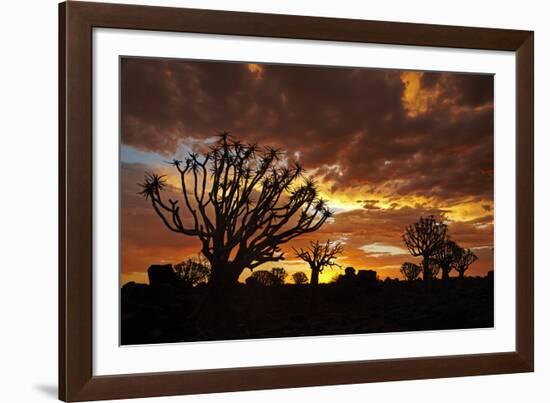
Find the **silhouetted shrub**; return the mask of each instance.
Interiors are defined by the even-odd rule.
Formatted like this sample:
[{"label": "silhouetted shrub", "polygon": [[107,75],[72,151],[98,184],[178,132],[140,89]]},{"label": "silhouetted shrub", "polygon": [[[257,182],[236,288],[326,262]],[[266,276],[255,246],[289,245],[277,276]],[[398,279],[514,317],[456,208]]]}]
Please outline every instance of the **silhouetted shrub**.
[{"label": "silhouetted shrub", "polygon": [[257,285],[267,286],[271,286],[275,285],[278,281],[275,277],[270,271],[264,270],[257,270],[259,271],[254,271],[250,277],[248,277],[253,279],[254,280],[250,280],[247,284],[251,284],[250,281],[255,281]]},{"label": "silhouetted shrub", "polygon": [[405,279],[409,281],[412,281],[417,280],[422,271],[421,267],[418,265],[410,262],[406,262],[401,265],[400,271]]},{"label": "silhouetted shrub", "polygon": [[273,276],[273,285],[280,285],[284,284],[285,280],[288,275],[288,274],[284,268],[282,268],[276,267],[278,268],[273,268],[271,269],[271,273]]},{"label": "silhouetted shrub", "polygon": [[355,276],[356,270],[352,267],[350,266],[345,268],[345,276],[349,276],[350,277]]},{"label": "silhouetted shrub", "polygon": [[190,258],[185,261],[175,265],[174,268],[177,275],[183,286],[194,286],[202,282],[206,282],[210,275],[210,267],[207,261],[199,259],[194,259]]},{"label": "silhouetted shrub", "polygon": [[308,278],[306,274],[305,273],[300,271],[301,272],[297,272],[293,273],[292,278],[295,284],[300,285],[305,284],[308,282]]}]

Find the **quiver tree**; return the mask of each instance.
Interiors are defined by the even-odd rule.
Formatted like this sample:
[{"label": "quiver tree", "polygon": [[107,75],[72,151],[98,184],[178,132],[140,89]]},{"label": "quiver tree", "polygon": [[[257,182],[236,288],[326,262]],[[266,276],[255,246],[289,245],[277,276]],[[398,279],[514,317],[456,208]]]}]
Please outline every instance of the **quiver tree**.
[{"label": "quiver tree", "polygon": [[457,271],[460,279],[463,279],[465,273],[468,269],[471,264],[475,262],[479,258],[469,249],[465,249],[467,250],[462,249],[455,268]]},{"label": "quiver tree", "polygon": [[[331,215],[325,201],[321,199],[313,180],[303,177],[303,168],[297,163],[291,163],[281,159],[282,151],[269,147],[261,148],[254,144],[245,144],[231,138],[225,131],[208,151],[202,154],[189,153],[184,161],[174,159],[171,163],[179,179],[183,201],[165,197],[166,181],[164,176],[156,174],[147,174],[140,193],[151,203],[152,207],[167,228],[175,233],[198,238],[201,244],[201,253],[210,262],[211,274],[208,285],[209,299],[224,299],[238,281],[239,276],[246,267],[251,270],[262,264],[285,259],[280,246],[298,236],[315,231],[321,227]],[[220,305],[220,300],[214,303]]]},{"label": "quiver tree", "polygon": [[179,279],[184,285],[189,286],[194,286],[202,282],[207,282],[210,275],[210,267],[207,261],[200,257],[198,259],[194,259],[190,258],[178,264],[174,265],[174,269]]},{"label": "quiver tree", "polygon": [[434,255],[434,259],[437,264],[441,269],[442,273],[442,279],[446,281],[449,279],[449,275],[452,269],[456,267],[459,258],[461,254],[462,250],[455,242],[449,239],[446,239],[440,248],[436,250]]},{"label": "quiver tree", "polygon": [[326,243],[321,243],[318,241],[311,241],[309,247],[305,250],[301,248],[299,250],[294,249],[296,256],[308,263],[311,269],[311,277],[310,284],[314,289],[318,285],[320,273],[327,267],[340,267],[335,261],[338,255],[343,254],[343,245],[339,242],[335,243],[327,239]]},{"label": "quiver tree", "polygon": [[447,232],[447,224],[437,220],[432,216],[427,217],[422,217],[415,223],[407,227],[402,237],[404,242],[412,256],[421,256],[423,259],[422,264],[424,281],[427,282],[432,278],[432,271],[431,260],[438,249],[440,249],[445,241]]},{"label": "quiver tree", "polygon": [[401,265],[400,271],[404,278],[408,281],[413,281],[417,279],[422,271],[421,267],[418,265],[414,263],[408,262],[406,262]]},{"label": "quiver tree", "polygon": [[302,285],[307,283],[308,282],[308,278],[306,274],[305,273],[300,271],[301,272],[296,272],[292,274],[292,278],[293,282],[297,285]]}]

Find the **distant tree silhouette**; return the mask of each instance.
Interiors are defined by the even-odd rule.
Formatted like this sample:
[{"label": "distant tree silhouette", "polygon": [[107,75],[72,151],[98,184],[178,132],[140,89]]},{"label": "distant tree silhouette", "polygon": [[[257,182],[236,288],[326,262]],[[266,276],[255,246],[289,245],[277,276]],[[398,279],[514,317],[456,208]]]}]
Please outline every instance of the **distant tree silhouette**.
[{"label": "distant tree silhouette", "polygon": [[432,277],[432,267],[430,262],[436,252],[443,244],[446,238],[447,230],[447,224],[437,220],[432,216],[422,217],[415,223],[407,227],[402,238],[412,256],[419,256],[423,257],[423,278],[425,282],[429,282]]},{"label": "distant tree silhouette", "polygon": [[271,269],[271,274],[273,275],[274,279],[274,285],[280,285],[284,284],[285,280],[288,275],[288,274],[284,268],[277,267]]},{"label": "distant tree silhouette", "polygon": [[270,271],[266,270],[257,270],[253,272],[251,276],[247,278],[247,284],[257,284],[265,286],[276,286],[284,284],[284,281],[288,274],[284,268],[272,268]]},{"label": "distant tree silhouette", "polygon": [[463,279],[465,273],[468,269],[471,264],[475,262],[479,258],[469,249],[465,249],[467,250],[462,249],[455,268],[459,274],[459,279]]},{"label": "distant tree silhouette", "polygon": [[180,281],[185,285],[190,286],[194,286],[202,282],[207,282],[210,275],[210,268],[208,262],[204,260],[204,258],[199,257],[198,259],[194,259],[190,258],[178,264],[174,265],[174,269]]},{"label": "distant tree silhouette", "polygon": [[312,271],[310,283],[311,287],[317,287],[319,280],[319,274],[327,267],[340,267],[335,261],[338,255],[343,254],[343,245],[339,242],[335,243],[327,239],[326,243],[321,243],[318,241],[312,241],[307,249],[294,249],[296,256],[308,263]]},{"label": "distant tree silhouette", "polygon": [[296,272],[292,274],[292,278],[295,284],[300,285],[306,284],[308,282],[308,278],[306,274],[305,273],[300,271],[301,272]]},{"label": "distant tree silhouette", "polygon": [[406,262],[402,264],[400,271],[404,278],[409,281],[413,281],[417,279],[422,271],[421,267],[418,265],[414,263],[408,262]]},{"label": "distant tree silhouette", "polygon": [[434,256],[434,260],[441,269],[442,273],[442,280],[449,280],[449,275],[452,269],[456,267],[461,254],[461,248],[453,241],[447,238],[443,243],[440,248],[436,250]]},{"label": "distant tree silhouette", "polygon": [[[269,147],[261,148],[255,144],[245,144],[233,138],[225,131],[205,154],[190,153],[183,161],[175,159],[171,163],[180,179],[183,209],[177,200],[165,197],[166,179],[164,175],[146,173],[140,194],[150,201],[153,209],[168,229],[179,234],[198,238],[201,244],[201,253],[210,263],[211,273],[208,289],[209,304],[217,305],[223,310],[227,297],[245,268],[253,269],[264,263],[283,260],[284,255],[279,246],[299,236],[318,230],[332,214],[325,201],[320,198],[317,188],[312,179],[303,177],[303,168],[298,164],[281,159],[282,151]],[[182,209],[187,214],[182,217]]]},{"label": "distant tree silhouette", "polygon": [[254,279],[253,283],[258,284],[264,286],[272,286],[276,284],[277,280],[273,274],[269,271],[265,270],[258,270],[253,272],[251,276],[248,278],[250,278]]}]

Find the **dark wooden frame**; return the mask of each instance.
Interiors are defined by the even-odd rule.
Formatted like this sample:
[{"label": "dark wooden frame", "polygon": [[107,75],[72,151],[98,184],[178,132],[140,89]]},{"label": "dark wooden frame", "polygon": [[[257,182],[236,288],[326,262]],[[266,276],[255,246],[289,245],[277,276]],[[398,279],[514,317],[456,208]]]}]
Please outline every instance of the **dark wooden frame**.
[{"label": "dark wooden frame", "polygon": [[[534,218],[533,195],[534,32],[526,31],[447,26],[218,11],[78,2],[67,2],[59,5],[59,398],[66,401],[77,401],[293,387],[524,372],[534,371],[533,224]],[[517,227],[516,296],[516,351],[485,354],[309,364],[107,376],[93,376],[92,369],[92,72],[92,31],[95,27],[309,39],[515,51],[516,55],[517,154],[516,223]]]}]

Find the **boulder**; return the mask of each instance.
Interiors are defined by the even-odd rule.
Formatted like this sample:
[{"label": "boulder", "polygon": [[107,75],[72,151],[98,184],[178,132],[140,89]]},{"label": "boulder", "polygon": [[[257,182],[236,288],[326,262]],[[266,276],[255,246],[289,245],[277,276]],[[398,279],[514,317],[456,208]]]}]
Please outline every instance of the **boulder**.
[{"label": "boulder", "polygon": [[165,265],[152,265],[147,269],[149,280],[149,284],[152,286],[164,285],[169,284],[169,285],[178,286],[178,277],[171,264],[167,264]]},{"label": "boulder", "polygon": [[373,270],[359,270],[357,274],[357,277],[360,282],[363,282],[369,284],[375,284],[377,280],[377,272]]}]

